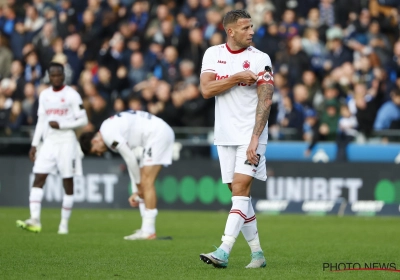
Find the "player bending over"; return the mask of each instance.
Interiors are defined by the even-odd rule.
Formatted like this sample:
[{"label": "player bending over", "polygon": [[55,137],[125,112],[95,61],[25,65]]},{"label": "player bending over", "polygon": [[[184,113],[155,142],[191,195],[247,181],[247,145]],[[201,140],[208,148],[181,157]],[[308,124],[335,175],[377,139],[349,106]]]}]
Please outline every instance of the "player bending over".
[{"label": "player bending over", "polygon": [[250,194],[253,178],[265,181],[267,177],[266,172],[265,155],[268,136],[267,123],[272,102],[272,95],[274,90],[270,59],[268,55],[251,46],[252,38],[254,33],[250,15],[245,10],[235,10],[227,13],[224,18],[223,23],[227,36],[227,43],[210,47],[204,54],[200,79],[203,97],[208,98],[215,97],[215,139],[214,143],[217,147],[220,162],[222,181],[227,184],[232,193],[232,207],[227,220],[221,246],[216,251],[206,254],[201,254],[200,259],[208,264],[212,264],[216,267],[227,267],[230,253],[240,231],[242,232],[251,249],[251,261],[245,268],[257,268],[266,266],[266,261],[259,240],[256,217],[251,201]]},{"label": "player bending over", "polygon": [[[38,119],[29,156],[34,163],[33,172],[35,175],[34,183],[29,196],[30,212],[30,218],[24,221],[18,220],[17,226],[32,232],[40,232],[42,227],[40,222],[41,208],[41,204],[43,196],[43,188],[48,174],[58,170],[63,179],[63,184],[65,191],[62,204],[61,219],[58,232],[60,234],[68,234],[68,223],[73,205],[73,177],[78,159],[79,147],[74,130],[88,123],[87,114],[82,104],[82,100],[78,92],[68,86],[64,85],[64,68],[62,64],[52,62],[48,70],[51,87],[47,88],[41,93],[39,98]],[[36,149],[42,137],[44,141],[39,151],[36,155]]]},{"label": "player bending over", "polygon": [[[158,213],[156,206],[157,201],[155,187],[155,181],[163,165],[167,166],[172,163],[173,146],[175,137],[173,131],[170,126],[161,119],[149,113],[142,111],[126,111],[115,115],[104,121],[101,126],[99,132],[91,132],[82,134],[80,138],[80,142],[82,150],[85,154],[91,154],[102,155],[109,147],[112,151],[120,153],[127,165],[132,184],[136,184],[138,188],[138,193],[134,193],[129,199],[131,206],[139,206],[140,213],[142,217],[142,224],[141,229],[137,230],[131,235],[124,237],[127,240],[150,240],[156,238],[155,223],[156,217]],[[143,166],[139,167],[133,149],[137,147],[144,147],[143,156],[141,161]]]}]

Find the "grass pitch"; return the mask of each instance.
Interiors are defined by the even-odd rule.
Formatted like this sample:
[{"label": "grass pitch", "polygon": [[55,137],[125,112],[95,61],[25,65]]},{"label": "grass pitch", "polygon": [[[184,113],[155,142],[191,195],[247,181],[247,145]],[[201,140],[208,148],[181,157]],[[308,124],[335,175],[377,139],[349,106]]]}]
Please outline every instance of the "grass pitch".
[{"label": "grass pitch", "polygon": [[396,263],[396,268],[400,270],[400,219],[381,217],[348,217],[282,216],[266,216],[259,213],[257,217],[261,242],[267,258],[267,267],[263,269],[246,270],[244,266],[250,261],[250,249],[241,234],[231,254],[228,269],[217,269],[200,261],[198,253],[214,251],[213,245],[219,246],[227,215],[227,212],[160,211],[157,221],[157,235],[162,236],[172,236],[174,240],[138,241],[125,241],[122,237],[129,234],[140,225],[138,210],[92,210],[74,209],[70,224],[70,235],[62,236],[57,234],[60,213],[60,209],[42,209],[42,232],[38,234],[30,233],[15,227],[15,220],[28,218],[29,208],[0,208],[0,279],[188,279],[356,279],[400,279],[400,273],[383,271],[354,271],[336,272],[322,271],[323,262],[337,263],[342,262],[383,262]]}]

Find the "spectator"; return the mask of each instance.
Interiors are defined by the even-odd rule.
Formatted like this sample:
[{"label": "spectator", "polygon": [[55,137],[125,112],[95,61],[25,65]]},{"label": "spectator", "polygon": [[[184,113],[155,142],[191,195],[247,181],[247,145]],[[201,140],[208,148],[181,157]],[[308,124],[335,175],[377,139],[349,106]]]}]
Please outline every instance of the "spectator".
[{"label": "spectator", "polygon": [[115,99],[113,107],[113,114],[117,114],[123,111],[125,111],[125,105],[124,101],[120,98],[116,98],[118,99]]},{"label": "spectator", "polygon": [[159,79],[165,80],[166,81],[173,85],[180,79],[179,68],[179,61],[178,54],[176,48],[172,46],[169,46],[165,48],[164,53],[164,57],[162,61],[157,65],[154,71],[154,75]]},{"label": "spectator", "polygon": [[340,108],[340,114],[341,116],[339,120],[337,141],[337,158],[336,156],[337,161],[347,161],[347,152],[346,150],[349,143],[353,141],[357,134],[357,129],[356,131],[358,125],[356,117],[352,115],[347,105],[343,103]]},{"label": "spectator", "polygon": [[43,69],[48,69],[48,67],[54,54],[51,44],[56,37],[56,34],[53,28],[53,25],[49,22],[48,22],[44,24],[42,29],[40,33],[33,38],[33,43],[37,52],[39,59],[40,64]]},{"label": "spectator", "polygon": [[358,125],[359,123],[358,129],[361,133],[367,137],[371,136],[372,131],[374,122],[377,112],[379,105],[376,101],[376,99],[369,95],[365,84],[356,84],[354,90],[354,100],[356,108],[356,114]]},{"label": "spectator", "polygon": [[90,50],[89,54],[90,58],[96,58],[96,55],[99,49],[100,42],[99,37],[101,31],[99,26],[95,24],[95,15],[93,11],[94,10],[87,9],[83,14],[83,26],[82,26],[80,34],[82,39],[82,43],[86,46],[86,50]]},{"label": "spectator", "polygon": [[110,117],[111,113],[109,109],[105,100],[99,95],[96,95],[90,98],[90,100],[91,108],[89,109],[90,119],[91,124],[93,125],[96,131],[98,131],[103,121]]},{"label": "spectator", "polygon": [[312,69],[316,72],[321,76],[323,71],[323,67],[327,54],[325,47],[321,41],[320,42],[318,31],[314,29],[309,28],[305,30],[304,37],[302,40],[302,47],[305,52],[308,56],[310,60]]},{"label": "spectator", "polygon": [[43,26],[45,22],[45,19],[41,16],[39,14],[37,10],[34,6],[27,6],[26,10],[26,14],[24,22],[24,24],[26,35],[30,42],[33,38],[40,30]]},{"label": "spectator", "polygon": [[42,68],[39,62],[37,54],[35,51],[32,51],[27,54],[25,59],[26,63],[25,70],[25,80],[28,82],[33,82],[36,87],[39,83],[42,76]]},{"label": "spectator", "polygon": [[273,4],[270,0],[256,0],[252,1],[249,1],[248,5],[247,6],[247,11],[251,14],[252,18],[252,21],[254,30],[257,30],[261,25],[262,24],[265,13],[270,12],[274,12],[275,8]]},{"label": "spectator", "polygon": [[136,85],[142,81],[146,80],[146,79],[149,74],[145,66],[143,56],[140,52],[136,52],[131,55],[130,64],[128,75],[129,84],[130,88],[132,88]]},{"label": "spectator", "polygon": [[261,50],[265,51],[270,57],[272,61],[276,61],[276,55],[279,51],[279,50],[283,48],[284,44],[279,34],[278,33],[278,25],[274,22],[267,25],[263,25],[257,32],[255,36],[257,36],[256,39],[256,47]]},{"label": "spectator", "polygon": [[320,3],[319,7],[320,15],[320,22],[323,24],[325,24],[330,27],[334,25],[335,23],[335,13],[333,4],[333,0],[321,0]]},{"label": "spectator", "polygon": [[22,102],[22,110],[23,114],[26,116],[26,124],[31,125],[35,124],[34,123],[34,115],[36,115],[36,112],[34,112],[34,108],[36,100],[35,91],[35,87],[33,83],[26,83],[24,89],[24,99]]},{"label": "spectator", "polygon": [[14,59],[18,59],[21,60],[23,59],[23,55],[22,51],[24,46],[26,42],[25,33],[24,23],[20,21],[16,21],[14,26],[14,30],[10,36],[10,44]]},{"label": "spectator", "polygon": [[371,22],[367,35],[368,44],[373,50],[377,55],[380,61],[380,64],[384,66],[388,65],[390,57],[391,51],[391,46],[388,37],[380,32],[380,26],[378,21],[375,20]]},{"label": "spectator", "polygon": [[171,87],[168,83],[164,81],[160,81],[158,87],[156,91],[156,96],[158,101],[149,111],[154,113],[156,115],[161,118],[165,121],[171,126],[181,126],[181,109],[175,107],[172,101],[171,96]]},{"label": "spectator", "polygon": [[382,107],[378,110],[376,119],[374,123],[374,130],[393,129],[400,129],[400,90],[396,86],[391,92],[391,100],[386,102]]},{"label": "spectator", "polygon": [[98,68],[97,77],[97,83],[96,87],[98,92],[103,99],[107,102],[108,102],[115,99],[115,98],[119,95],[115,93],[115,85],[112,80],[112,76],[111,72],[107,67],[103,66],[102,66]]},{"label": "spectator", "polygon": [[[204,28],[204,39],[209,40],[215,32],[222,32],[223,30],[222,21],[222,17],[221,15],[217,10],[213,9],[209,9],[206,14],[207,19],[207,23],[205,27]],[[252,17],[253,21],[253,25],[254,24],[254,20]]]},{"label": "spectator", "polygon": [[64,52],[67,57],[68,64],[69,64],[73,73],[73,76],[71,82],[72,85],[77,85],[80,73],[81,73],[83,67],[83,63],[82,61],[84,54],[84,45],[82,45],[82,41],[80,35],[76,33],[69,36],[65,39],[65,46]]},{"label": "spectator", "polygon": [[199,85],[199,80],[198,75],[195,75],[194,70],[195,70],[195,66],[193,62],[192,61],[188,59],[185,59],[180,62],[179,67],[180,73],[182,77],[183,82],[187,85],[190,84]]},{"label": "spectator", "polygon": [[295,106],[292,100],[289,96],[284,96],[283,99],[284,112],[284,117],[280,124],[282,128],[292,128],[296,129],[296,132],[293,140],[302,138],[300,136],[302,133],[304,120],[304,116],[303,112],[299,106]]},{"label": "spectator", "polygon": [[12,61],[12,57],[13,57],[12,53],[7,46],[7,44],[4,37],[0,33],[0,62],[1,60],[0,69],[0,79],[8,76],[10,72],[10,69]]},{"label": "spectator", "polygon": [[10,109],[12,105],[12,103],[10,104],[4,95],[0,94],[0,136],[5,136],[6,134],[6,130],[9,118],[10,113]]},{"label": "spectator", "polygon": [[22,110],[22,106],[20,101],[14,101],[12,105],[10,112],[8,121],[6,129],[5,128],[6,135],[10,136],[13,135],[21,135],[22,133],[20,130],[21,126],[25,123],[25,116]]},{"label": "spectator", "polygon": [[279,27],[279,34],[283,37],[287,39],[290,39],[299,34],[299,26],[297,22],[295,21],[296,19],[296,15],[294,11],[289,9],[284,12],[284,13],[282,17],[283,21],[281,23]]},{"label": "spectator", "polygon": [[16,86],[15,90],[13,94],[13,99],[16,100],[22,101],[24,98],[24,94],[25,80],[23,75],[24,69],[22,63],[18,60],[14,60],[11,65],[11,74],[10,79],[14,82]]},{"label": "spectator", "polygon": [[341,29],[337,27],[333,27],[328,29],[326,33],[327,41],[328,39],[327,47],[329,51],[328,58],[324,65],[324,70],[328,71],[335,68],[340,66],[346,62],[352,62],[352,56],[351,52],[347,47],[343,45],[342,39],[343,37],[343,33]]},{"label": "spectator", "polygon": [[330,141],[334,141],[336,138],[337,133],[339,116],[338,111],[338,103],[336,100],[332,99],[332,100],[327,101],[325,105],[325,110],[322,114],[320,121],[320,123],[319,132],[323,139],[321,140]]},{"label": "spectator", "polygon": [[136,1],[132,6],[132,13],[129,20],[136,25],[139,32],[142,33],[144,30],[146,26],[149,17],[147,9],[146,10],[147,4],[143,1]]},{"label": "spectator", "polygon": [[1,32],[5,34],[7,36],[11,36],[13,32],[15,23],[17,18],[15,10],[11,7],[5,4],[3,13],[4,15],[4,21],[2,24]]}]

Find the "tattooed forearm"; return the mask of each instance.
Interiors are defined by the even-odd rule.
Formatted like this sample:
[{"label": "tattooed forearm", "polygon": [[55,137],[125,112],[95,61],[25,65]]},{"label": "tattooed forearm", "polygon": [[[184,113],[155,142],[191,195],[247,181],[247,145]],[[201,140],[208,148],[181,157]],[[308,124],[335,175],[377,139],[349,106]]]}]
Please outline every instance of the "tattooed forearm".
[{"label": "tattooed forearm", "polygon": [[256,109],[255,121],[255,125],[253,131],[253,135],[258,136],[260,136],[263,131],[268,120],[271,108],[272,102],[272,96],[274,91],[274,87],[272,85],[268,84],[263,84],[259,86],[258,86],[257,90],[258,98],[258,103]]}]

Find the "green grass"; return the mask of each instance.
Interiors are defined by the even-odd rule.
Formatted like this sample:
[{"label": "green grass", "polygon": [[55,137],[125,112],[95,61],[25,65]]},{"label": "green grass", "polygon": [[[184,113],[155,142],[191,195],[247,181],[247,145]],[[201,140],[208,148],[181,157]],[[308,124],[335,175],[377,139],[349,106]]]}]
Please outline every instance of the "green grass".
[{"label": "green grass", "polygon": [[15,220],[28,218],[28,209],[12,208],[0,208],[0,279],[175,279],[361,279],[399,279],[400,273],[381,271],[358,271],[334,272],[322,271],[322,263],[327,262],[396,262],[396,268],[400,270],[400,219],[381,217],[351,217],[275,216],[257,215],[260,237],[267,260],[267,268],[263,269],[247,270],[243,268],[250,260],[250,251],[243,237],[240,235],[231,254],[228,269],[216,269],[199,261],[199,253],[213,251],[212,245],[219,246],[227,215],[225,212],[160,211],[157,222],[157,232],[159,236],[172,235],[174,240],[140,241],[126,241],[121,238],[140,226],[139,215],[136,210],[92,210],[74,209],[70,224],[70,235],[60,237],[57,233],[60,209],[44,209],[42,215],[43,231],[39,234],[32,234],[15,227]]}]

